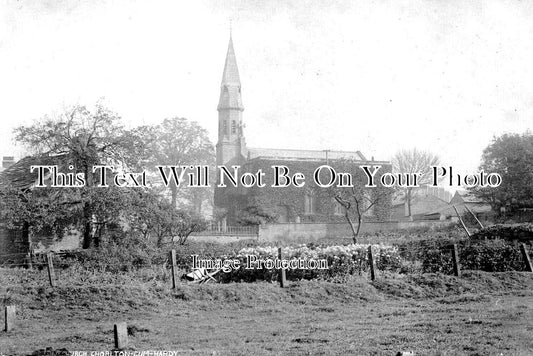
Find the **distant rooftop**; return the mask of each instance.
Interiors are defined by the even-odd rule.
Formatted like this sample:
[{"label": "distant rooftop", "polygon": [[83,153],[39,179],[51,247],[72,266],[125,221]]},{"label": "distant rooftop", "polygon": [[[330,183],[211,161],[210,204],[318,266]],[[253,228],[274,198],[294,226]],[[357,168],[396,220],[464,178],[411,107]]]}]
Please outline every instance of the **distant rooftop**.
[{"label": "distant rooftop", "polygon": [[367,161],[366,157],[359,151],[353,151],[315,150],[282,149],[256,148],[248,148],[248,159],[256,159],[260,158],[265,159],[299,160],[320,161],[324,161],[328,159],[334,160],[339,159],[350,159],[358,161]]},{"label": "distant rooftop", "polygon": [[30,188],[37,180],[37,171],[31,172],[30,166],[35,165],[54,165],[63,166],[68,159],[68,155],[62,154],[64,155],[59,155],[51,156],[45,155],[27,156],[6,168],[0,173],[0,186],[9,185],[15,188],[22,189]]}]

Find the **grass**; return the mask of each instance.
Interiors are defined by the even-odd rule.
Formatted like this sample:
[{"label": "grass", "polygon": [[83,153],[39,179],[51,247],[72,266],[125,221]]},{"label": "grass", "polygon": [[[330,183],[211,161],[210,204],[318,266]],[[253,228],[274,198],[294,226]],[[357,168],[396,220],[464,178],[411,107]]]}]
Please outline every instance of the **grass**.
[{"label": "grass", "polygon": [[130,350],[178,350],[185,355],[393,355],[400,351],[414,351],[416,355],[533,355],[533,274],[522,272],[487,273],[465,271],[461,278],[436,274],[412,275],[392,275],[371,282],[364,278],[357,278],[343,284],[314,281],[291,282],[288,288],[282,289],[271,283],[241,283],[197,285],[181,284],[175,292],[170,289],[168,278],[162,271],[143,271],[120,274],[98,273],[75,270],[58,271],[58,285],[53,289],[48,286],[45,271],[0,269],[0,297],[3,305],[17,305],[18,327],[10,333],[0,332],[0,353],[7,355],[26,355],[45,348],[76,350],[111,350],[113,346],[113,323],[125,320],[129,326]]}]

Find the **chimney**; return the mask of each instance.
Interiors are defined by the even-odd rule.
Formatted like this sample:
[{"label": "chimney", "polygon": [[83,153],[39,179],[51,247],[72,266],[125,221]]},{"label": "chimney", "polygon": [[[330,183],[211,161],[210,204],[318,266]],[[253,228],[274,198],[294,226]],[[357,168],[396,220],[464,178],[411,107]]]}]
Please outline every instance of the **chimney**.
[{"label": "chimney", "polygon": [[13,156],[3,156],[2,163],[2,168],[5,169],[9,167],[15,163],[14,158]]}]

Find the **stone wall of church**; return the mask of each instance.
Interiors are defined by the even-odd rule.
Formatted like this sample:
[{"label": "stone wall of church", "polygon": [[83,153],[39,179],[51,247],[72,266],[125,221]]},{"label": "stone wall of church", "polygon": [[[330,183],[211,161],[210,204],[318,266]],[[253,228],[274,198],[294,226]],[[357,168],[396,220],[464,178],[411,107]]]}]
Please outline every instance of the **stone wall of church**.
[{"label": "stone wall of church", "polygon": [[[242,166],[242,172],[257,172],[260,168],[265,174],[264,179],[265,187],[237,188],[226,188],[218,194],[216,205],[225,207],[228,212],[228,222],[233,223],[238,222],[241,210],[254,206],[266,213],[273,213],[278,215],[278,222],[345,222],[345,218],[339,204],[333,197],[332,189],[319,187],[314,183],[313,175],[316,169],[326,162],[285,161],[257,159],[249,161]],[[305,187],[272,187],[274,180],[274,174],[273,165],[285,165],[290,169],[289,176],[299,171],[305,175]],[[386,221],[390,219],[392,198],[383,198],[375,205],[364,219],[368,221]],[[364,184],[366,178],[359,166],[351,165],[350,168],[354,178],[354,184]],[[369,194],[383,192],[386,187],[368,188]],[[346,170],[346,162],[342,164],[343,170],[333,162],[327,163],[340,172]],[[390,164],[384,166],[379,172],[384,173],[391,170]]]}]

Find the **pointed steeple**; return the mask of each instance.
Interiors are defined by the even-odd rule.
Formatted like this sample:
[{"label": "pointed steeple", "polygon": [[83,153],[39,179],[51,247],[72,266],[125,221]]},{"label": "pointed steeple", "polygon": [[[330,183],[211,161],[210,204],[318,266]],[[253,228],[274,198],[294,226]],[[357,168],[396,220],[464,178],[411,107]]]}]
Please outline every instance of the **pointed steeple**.
[{"label": "pointed steeple", "polygon": [[241,87],[240,78],[235,55],[231,33],[230,36],[223,74],[221,85],[221,92],[219,101],[218,110],[231,109],[244,110],[241,97]]},{"label": "pointed steeple", "polygon": [[227,52],[222,81],[221,85],[235,85],[240,86],[241,84],[234,50],[232,38],[231,33]]},{"label": "pointed steeple", "polygon": [[241,86],[231,32],[228,47],[224,68],[221,85],[220,97],[217,109],[218,111],[218,121],[219,125],[217,149],[217,165],[232,164],[240,164],[246,156],[246,145],[243,130],[243,120],[242,116],[244,108],[242,103]]}]

